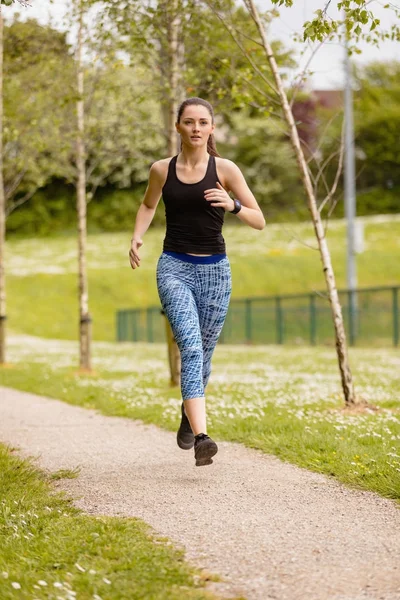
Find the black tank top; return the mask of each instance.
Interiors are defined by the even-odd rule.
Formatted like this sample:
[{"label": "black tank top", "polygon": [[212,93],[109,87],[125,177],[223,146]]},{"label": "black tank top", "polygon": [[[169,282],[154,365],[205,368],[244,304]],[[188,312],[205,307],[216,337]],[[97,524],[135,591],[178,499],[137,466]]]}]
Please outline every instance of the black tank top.
[{"label": "black tank top", "polygon": [[163,245],[163,250],[186,253],[203,254],[220,254],[225,253],[225,242],[221,232],[224,221],[225,209],[211,206],[204,196],[204,190],[216,187],[216,181],[220,181],[217,174],[215,157],[210,154],[205,176],[201,181],[194,183],[183,183],[176,176],[176,163],[178,154],[171,159],[168,169],[168,175],[162,190],[163,201],[165,205],[166,223],[166,234]]}]

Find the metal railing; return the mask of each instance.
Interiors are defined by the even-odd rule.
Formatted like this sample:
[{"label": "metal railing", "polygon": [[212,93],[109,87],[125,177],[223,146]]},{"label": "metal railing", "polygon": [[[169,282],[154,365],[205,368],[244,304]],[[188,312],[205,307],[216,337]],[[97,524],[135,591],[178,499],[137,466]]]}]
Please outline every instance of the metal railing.
[{"label": "metal railing", "polygon": [[[239,344],[249,344],[334,345],[334,330],[330,306],[326,292],[315,292],[307,294],[232,299],[220,338],[218,343]],[[339,290],[339,298],[341,303],[347,338],[350,345],[379,346],[398,346],[400,337],[399,286],[365,288],[354,290]],[[166,342],[164,317],[160,307],[151,307],[143,309],[118,310],[116,318],[117,341]]]}]

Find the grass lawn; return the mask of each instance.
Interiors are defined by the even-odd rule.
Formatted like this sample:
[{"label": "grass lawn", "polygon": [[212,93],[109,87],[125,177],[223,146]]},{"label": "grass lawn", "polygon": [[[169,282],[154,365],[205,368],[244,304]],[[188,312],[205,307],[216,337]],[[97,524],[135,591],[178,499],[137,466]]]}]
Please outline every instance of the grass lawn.
[{"label": "grass lawn", "polygon": [[[120,600],[163,600],[180,599],[205,600],[217,597],[204,590],[206,573],[194,570],[185,563],[183,551],[175,549],[166,538],[157,537],[144,522],[131,518],[101,517],[87,516],[73,506],[67,495],[55,492],[51,484],[51,475],[39,471],[27,460],[22,460],[11,449],[0,444],[0,487],[1,491],[0,510],[0,600],[16,599],[37,600],[41,599]],[[74,473],[63,472],[60,476],[74,476]]]},{"label": "grass lawn", "polygon": [[[77,242],[74,236],[61,236],[43,239],[9,240],[6,245],[7,305],[8,326],[11,331],[44,337],[64,339],[78,339],[77,267]],[[314,233],[310,224],[270,224],[262,231],[254,230],[240,223],[236,227],[228,224],[232,222],[228,214],[224,231],[228,255],[232,266],[233,288],[232,298],[298,293],[325,289],[319,253],[311,248],[316,246]],[[164,230],[151,229],[144,235],[144,244],[141,250],[142,263],[140,268],[133,271],[129,264],[128,254],[131,232],[89,235],[87,250],[90,308],[93,319],[93,336],[95,340],[113,341],[115,337],[115,314],[118,309],[159,305],[155,276],[156,263],[161,252]],[[399,285],[400,237],[400,216],[389,215],[380,217],[365,217],[365,251],[357,257],[359,287]],[[345,259],[346,237],[344,220],[333,220],[329,224],[327,236],[337,280],[338,287],[346,288]]]},{"label": "grass lawn", "polygon": [[[327,474],[355,487],[374,491],[384,496],[400,500],[400,405],[398,395],[400,387],[400,357],[397,350],[351,348],[350,357],[357,392],[378,409],[362,413],[344,412],[335,350],[320,347],[244,346],[219,345],[216,349],[213,360],[213,371],[207,393],[209,434],[220,440],[237,441],[311,470]],[[9,357],[10,367],[1,369],[0,378],[1,384],[63,400],[80,406],[98,409],[105,414],[137,418],[172,431],[178,428],[180,409],[180,390],[168,386],[166,347],[160,344],[96,342],[93,346],[95,375],[77,375],[78,351],[76,342],[16,336],[10,340]]]}]

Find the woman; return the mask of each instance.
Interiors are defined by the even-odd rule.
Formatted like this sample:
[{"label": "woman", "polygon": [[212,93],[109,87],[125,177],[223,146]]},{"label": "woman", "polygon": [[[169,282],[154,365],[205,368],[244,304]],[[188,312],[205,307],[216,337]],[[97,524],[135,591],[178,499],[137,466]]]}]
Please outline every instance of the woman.
[{"label": "woman", "polygon": [[[142,238],[153,219],[161,194],[166,208],[166,234],[161,255],[157,265],[157,285],[161,304],[170,324],[181,355],[181,391],[182,395],[181,422],[177,436],[178,446],[183,449],[194,449],[196,466],[210,465],[218,449],[217,445],[207,434],[205,400],[204,392],[211,372],[211,359],[227,313],[231,292],[231,273],[222,232],[225,212],[234,213],[245,225],[262,230],[265,226],[265,219],[239,168],[232,161],[223,158],[217,153],[213,133],[215,126],[212,106],[205,100],[196,97],[187,99],[180,105],[175,126],[181,137],[181,150],[178,155],[157,161],[151,166],[148,184],[143,201],[138,211],[129,253],[131,268],[140,267],[139,249],[143,243]],[[228,195],[229,190],[237,198],[233,199]]]}]

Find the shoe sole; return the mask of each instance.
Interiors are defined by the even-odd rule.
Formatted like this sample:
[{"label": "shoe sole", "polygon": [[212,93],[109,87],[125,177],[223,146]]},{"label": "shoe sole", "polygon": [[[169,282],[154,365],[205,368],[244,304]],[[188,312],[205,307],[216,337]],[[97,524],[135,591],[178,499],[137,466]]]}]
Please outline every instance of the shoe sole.
[{"label": "shoe sole", "polygon": [[194,444],[194,435],[193,437],[193,441],[189,443],[187,443],[183,442],[177,435],[177,443],[179,447],[180,448],[184,450],[189,450],[193,448]]},{"label": "shoe sole", "polygon": [[195,458],[196,460],[195,466],[204,466],[209,465],[213,463],[212,457],[218,452],[218,447],[215,442],[209,441],[211,442],[204,442],[197,450]]}]

